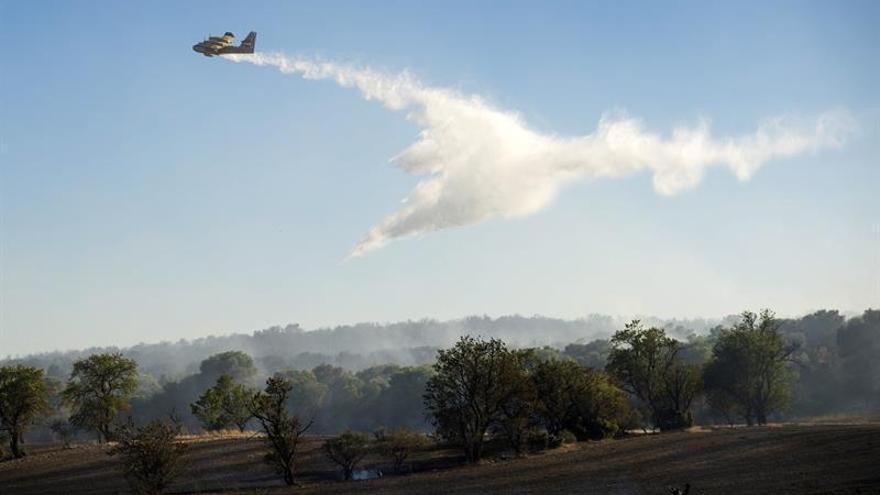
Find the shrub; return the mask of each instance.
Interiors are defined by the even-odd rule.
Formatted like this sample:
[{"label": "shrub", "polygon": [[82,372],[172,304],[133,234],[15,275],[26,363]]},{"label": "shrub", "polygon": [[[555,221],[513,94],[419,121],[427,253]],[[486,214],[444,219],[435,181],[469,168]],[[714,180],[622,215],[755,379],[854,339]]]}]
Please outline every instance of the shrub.
[{"label": "shrub", "polygon": [[539,451],[546,450],[549,446],[549,436],[546,431],[538,430],[531,430],[527,436],[527,444],[530,451]]},{"label": "shrub", "polygon": [[345,480],[351,480],[355,469],[357,465],[369,452],[371,445],[371,439],[367,434],[358,432],[347,431],[334,439],[327,440],[324,444],[324,450],[328,458],[342,468],[343,474]]},{"label": "shrub", "polygon": [[133,492],[141,494],[156,495],[163,493],[176,477],[180,475],[184,468],[182,460],[188,447],[176,439],[180,429],[179,423],[174,418],[170,424],[157,419],[152,421],[141,427],[135,427],[130,418],[128,423],[117,429],[113,433],[114,439],[119,443],[108,453],[122,457],[122,469],[125,477]]},{"label": "shrub", "polygon": [[415,451],[425,448],[431,443],[429,439],[421,433],[404,427],[387,430],[383,430],[377,431],[375,435],[377,448],[378,452],[392,460],[394,471],[400,472],[406,459]]},{"label": "shrub", "polygon": [[547,444],[548,448],[553,449],[558,448],[564,444],[571,444],[577,442],[577,438],[574,433],[568,430],[563,430],[555,434],[549,434],[547,438]]}]

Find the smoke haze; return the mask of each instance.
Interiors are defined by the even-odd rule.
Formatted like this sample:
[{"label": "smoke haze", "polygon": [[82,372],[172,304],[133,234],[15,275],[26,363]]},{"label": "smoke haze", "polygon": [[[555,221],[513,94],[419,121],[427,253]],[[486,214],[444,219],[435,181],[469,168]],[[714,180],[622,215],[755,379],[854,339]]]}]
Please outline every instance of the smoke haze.
[{"label": "smoke haze", "polygon": [[357,88],[367,100],[379,100],[389,109],[409,112],[406,117],[421,128],[418,140],[393,158],[394,163],[408,173],[424,177],[404,200],[403,206],[371,228],[349,254],[356,258],[397,238],[473,224],[496,217],[517,217],[532,214],[550,205],[562,185],[579,179],[624,177],[646,169],[652,173],[655,192],[670,196],[698,184],[708,166],[725,166],[741,181],[749,178],[768,161],[840,146],[856,126],[847,111],[830,111],[809,122],[780,117],[764,120],[752,134],[721,138],[713,137],[707,120],[693,127],[676,127],[668,137],[647,130],[639,119],[620,113],[602,115],[594,133],[575,137],[563,137],[541,133],[531,129],[518,113],[498,108],[475,95],[464,95],[452,89],[426,86],[407,72],[392,75],[365,68],[274,53],[256,53],[248,56],[226,55],[227,60],[275,67],[284,74],[298,74],[307,79],[331,79],[341,86]]}]

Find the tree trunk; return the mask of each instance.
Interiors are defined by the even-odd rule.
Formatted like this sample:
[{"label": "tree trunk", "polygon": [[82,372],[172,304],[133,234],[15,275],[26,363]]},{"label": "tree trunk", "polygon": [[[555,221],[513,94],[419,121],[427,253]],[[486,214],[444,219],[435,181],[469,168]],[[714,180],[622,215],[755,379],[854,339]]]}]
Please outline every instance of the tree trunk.
[{"label": "tree trunk", "polygon": [[515,454],[518,457],[522,457],[524,453],[524,441],[521,437],[517,437],[517,438],[514,442],[513,447]]},{"label": "tree trunk", "polygon": [[466,444],[465,451],[466,459],[468,463],[475,463],[479,462],[481,455],[481,442],[478,440],[471,440]]},{"label": "tree trunk", "polygon": [[767,423],[767,419],[766,414],[764,411],[760,410],[756,413],[757,419],[757,420],[758,425],[766,425]]},{"label": "tree trunk", "polygon": [[11,452],[14,458],[19,458],[24,457],[25,453],[20,446],[21,434],[17,429],[13,429],[10,436],[11,438],[10,444]]}]

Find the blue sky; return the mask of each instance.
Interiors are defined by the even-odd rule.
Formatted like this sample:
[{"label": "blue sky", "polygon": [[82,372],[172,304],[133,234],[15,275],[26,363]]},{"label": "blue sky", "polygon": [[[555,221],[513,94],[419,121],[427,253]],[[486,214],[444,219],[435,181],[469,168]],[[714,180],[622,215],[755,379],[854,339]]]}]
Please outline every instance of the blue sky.
[{"label": "blue sky", "polygon": [[[586,3],[490,2],[262,2],[255,7],[243,2],[4,2],[0,2],[0,30],[6,43],[0,69],[0,355],[67,348],[189,338],[296,322],[311,327],[360,321],[512,313],[575,317],[595,312],[618,315],[717,316],[767,306],[786,316],[826,307],[850,311],[880,306],[880,56],[880,6],[875,2]],[[828,110],[845,109],[859,126],[841,147],[769,161],[746,182],[721,167],[711,169],[697,186],[670,197],[655,193],[649,173],[568,183],[548,207],[523,218],[500,218],[396,241],[361,258],[342,261],[368,229],[397,208],[420,178],[403,172],[388,161],[416,140],[420,129],[399,113],[328,81],[307,81],[266,68],[201,57],[189,48],[205,36],[231,30],[240,36],[258,30],[257,49],[344,62],[392,73],[408,70],[427,84],[479,95],[496,107],[517,112],[534,130],[570,137],[594,132],[603,112],[624,110],[661,135],[708,118],[716,138],[749,133],[764,119],[786,114],[810,119]]]}]

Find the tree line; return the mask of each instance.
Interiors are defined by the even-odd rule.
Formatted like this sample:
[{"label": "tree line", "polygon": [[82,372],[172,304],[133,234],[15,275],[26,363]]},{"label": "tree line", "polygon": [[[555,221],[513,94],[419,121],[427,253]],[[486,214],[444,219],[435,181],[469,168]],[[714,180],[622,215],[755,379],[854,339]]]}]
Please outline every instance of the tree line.
[{"label": "tree line", "polygon": [[[99,441],[115,440],[117,450],[131,456],[152,444],[141,437],[167,439],[155,448],[172,445],[181,426],[211,430],[255,428],[265,434],[269,460],[286,482],[293,483],[298,442],[306,432],[346,431],[324,447],[329,458],[340,464],[347,478],[367,447],[382,445],[385,452],[406,455],[406,445],[424,438],[417,430],[431,431],[436,440],[459,447],[467,462],[480,461],[487,442],[500,442],[516,454],[565,442],[615,437],[637,429],[674,430],[700,422],[764,424],[790,409],[793,403],[814,404],[839,392],[855,398],[860,406],[875,407],[880,401],[877,384],[880,350],[880,311],[868,310],[862,316],[845,320],[835,312],[819,312],[799,320],[778,320],[770,311],[743,313],[735,323],[683,341],[672,337],[663,329],[632,321],[609,338],[563,348],[512,348],[500,339],[465,336],[449,348],[439,350],[433,365],[420,367],[376,366],[355,373],[326,364],[307,370],[278,370],[257,387],[257,370],[250,356],[240,351],[221,352],[204,360],[195,374],[144,397],[137,362],[118,353],[98,353],[76,361],[64,384],[47,376],[42,369],[22,365],[0,366],[0,431],[13,457],[24,456],[22,444],[26,430],[42,421],[66,442],[77,432],[92,432]],[[840,323],[833,332],[825,331],[831,321]],[[818,384],[839,383],[835,391]],[[375,431],[373,438],[357,431]],[[185,425],[184,414],[195,424]]]}]

